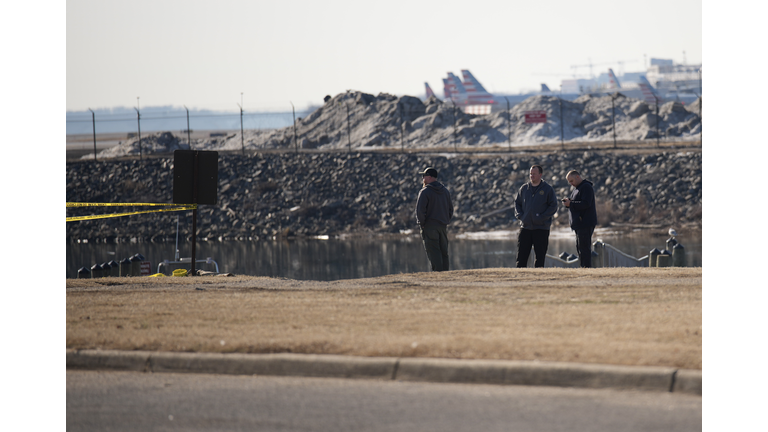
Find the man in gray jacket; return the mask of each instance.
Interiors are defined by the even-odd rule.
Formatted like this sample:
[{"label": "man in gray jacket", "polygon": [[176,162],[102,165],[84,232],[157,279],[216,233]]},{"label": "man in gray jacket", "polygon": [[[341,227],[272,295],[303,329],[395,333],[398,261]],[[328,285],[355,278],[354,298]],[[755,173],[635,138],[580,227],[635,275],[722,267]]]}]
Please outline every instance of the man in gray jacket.
[{"label": "man in gray jacket", "polygon": [[437,170],[428,166],[424,171],[419,173],[423,178],[423,186],[418,195],[416,210],[416,217],[421,233],[425,249],[433,271],[445,271],[449,270],[447,227],[452,217],[454,209],[449,191],[437,179],[438,175]]},{"label": "man in gray jacket", "polygon": [[516,264],[518,268],[526,268],[532,246],[535,253],[535,267],[544,267],[545,259],[548,246],[548,240],[552,219],[558,207],[555,191],[549,184],[542,180],[543,168],[537,164],[530,168],[529,175],[530,181],[522,185],[515,200],[515,216],[520,222],[521,227],[518,237],[518,250]]}]

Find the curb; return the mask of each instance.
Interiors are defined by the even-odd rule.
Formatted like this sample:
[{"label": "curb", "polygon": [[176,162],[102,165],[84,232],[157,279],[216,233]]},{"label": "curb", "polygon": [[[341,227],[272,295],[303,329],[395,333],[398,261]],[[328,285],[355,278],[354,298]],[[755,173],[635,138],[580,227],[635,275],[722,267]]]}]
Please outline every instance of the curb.
[{"label": "curb", "polygon": [[599,389],[629,389],[702,395],[702,371],[661,367],[600,365],[578,363],[492,360],[467,360],[423,358],[367,357],[307,354],[244,354],[154,352],[149,351],[73,350],[66,349],[66,369],[111,370],[148,372],[204,373],[211,374],[287,376],[342,378],[354,378],[416,382],[486,384],[573,387]]}]

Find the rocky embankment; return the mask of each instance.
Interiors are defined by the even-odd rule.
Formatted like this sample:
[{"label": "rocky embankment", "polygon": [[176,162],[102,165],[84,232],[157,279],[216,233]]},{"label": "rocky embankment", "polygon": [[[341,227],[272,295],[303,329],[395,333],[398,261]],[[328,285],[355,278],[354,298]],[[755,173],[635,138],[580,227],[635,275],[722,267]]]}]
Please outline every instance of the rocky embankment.
[{"label": "rocky embankment", "polygon": [[[571,189],[564,177],[568,170],[576,169],[594,183],[597,196],[599,221],[602,226],[656,223],[679,227],[685,225],[701,226],[702,212],[702,152],[662,152],[654,154],[632,155],[592,151],[579,151],[539,155],[454,155],[354,153],[299,153],[239,155],[219,154],[218,205],[200,205],[198,212],[198,238],[212,240],[269,238],[275,236],[304,236],[401,232],[416,229],[413,211],[422,178],[416,173],[428,165],[439,169],[440,179],[452,193],[455,209],[451,232],[517,228],[511,207],[518,188],[527,180],[529,167],[536,163],[545,167],[544,179],[555,187],[558,196],[566,196]],[[171,203],[173,196],[173,157],[127,161],[67,162],[66,202],[116,203]],[[161,241],[175,239],[177,216],[181,238],[191,237],[192,211],[146,214],[66,223],[67,241],[86,239],[93,241]],[[67,216],[74,216],[140,210],[145,208],[96,207],[67,209]],[[568,227],[567,212],[563,206],[557,215],[555,226]]]}]

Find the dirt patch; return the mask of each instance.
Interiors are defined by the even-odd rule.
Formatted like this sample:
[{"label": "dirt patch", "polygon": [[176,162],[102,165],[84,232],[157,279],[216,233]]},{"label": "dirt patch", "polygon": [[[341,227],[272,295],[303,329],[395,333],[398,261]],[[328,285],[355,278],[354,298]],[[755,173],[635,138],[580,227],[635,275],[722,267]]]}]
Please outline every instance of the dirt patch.
[{"label": "dirt patch", "polygon": [[325,282],[259,277],[133,278],[67,279],[67,348],[171,351],[272,353],[281,352],[383,356],[560,361],[628,365],[666,366],[695,369],[702,368],[702,268],[509,269],[497,268],[436,273],[397,274],[375,278]]}]

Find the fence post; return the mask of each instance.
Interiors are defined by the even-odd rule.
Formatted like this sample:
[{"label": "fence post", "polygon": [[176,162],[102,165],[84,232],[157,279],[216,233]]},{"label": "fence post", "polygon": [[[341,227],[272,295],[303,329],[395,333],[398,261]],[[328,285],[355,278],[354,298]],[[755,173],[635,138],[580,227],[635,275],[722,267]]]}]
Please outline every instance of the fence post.
[{"label": "fence post", "polygon": [[292,102],[293,101],[291,101],[293,117],[293,122],[294,140],[294,144],[296,153],[298,154],[298,144],[296,132],[296,125],[295,108]]},{"label": "fence post", "polygon": [[606,266],[605,259],[605,246],[603,242],[599,239],[593,243],[593,249],[597,256],[593,258],[592,263],[594,267],[599,267],[601,268]]},{"label": "fence post", "polygon": [[[561,144],[562,149],[565,150],[564,141],[564,121],[562,105],[562,98],[558,97],[560,113]],[[562,88],[561,91],[562,93]]]},{"label": "fence post", "polygon": [[404,154],[404,127],[405,129],[404,120],[404,111],[402,102],[402,98],[398,102],[398,106],[400,113],[400,117],[401,122],[400,124],[401,146],[401,150]]},{"label": "fence post", "polygon": [[648,256],[649,260],[649,267],[656,267],[657,265],[657,258],[661,253],[657,248],[653,248],[650,252]]},{"label": "fence post", "polygon": [[685,248],[679,242],[673,246],[672,251],[672,265],[676,267],[685,267],[687,264],[686,259]]},{"label": "fence post", "polygon": [[[140,160],[142,160],[142,145],[141,141],[140,122],[140,112],[138,108],[135,108],[136,112],[137,112],[138,132],[138,140],[139,146]],[[138,97],[137,99],[137,104],[138,102]]]},{"label": "fence post", "polygon": [[345,105],[347,113],[347,117],[348,135],[348,147],[350,154],[351,152],[351,128],[350,121],[349,106],[348,102],[345,102]]},{"label": "fence post", "polygon": [[505,95],[504,97],[507,103],[508,127],[508,145],[510,152],[512,151],[511,144],[511,118],[510,103],[507,97]]},{"label": "fence post", "polygon": [[[238,105],[240,109],[240,116],[241,136],[241,142],[242,154],[245,155],[244,148],[244,144],[243,123],[243,109],[241,104],[238,104]],[[242,97],[243,93],[241,91],[241,103],[242,101]]]},{"label": "fence post", "polygon": [[185,105],[184,107],[186,111],[187,122],[187,126],[188,144],[189,150],[192,150],[191,137],[190,125],[189,116],[189,111],[188,109]]},{"label": "fence post", "polygon": [[97,153],[96,138],[95,119],[95,115],[94,111],[89,108],[88,107],[89,112],[90,110],[92,114],[93,133],[94,153],[94,161],[97,161]]}]

